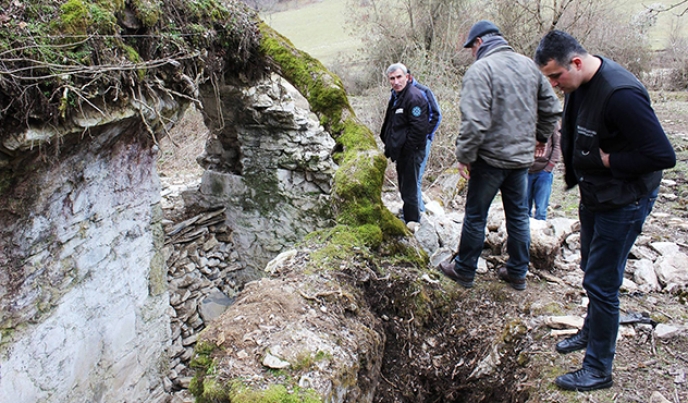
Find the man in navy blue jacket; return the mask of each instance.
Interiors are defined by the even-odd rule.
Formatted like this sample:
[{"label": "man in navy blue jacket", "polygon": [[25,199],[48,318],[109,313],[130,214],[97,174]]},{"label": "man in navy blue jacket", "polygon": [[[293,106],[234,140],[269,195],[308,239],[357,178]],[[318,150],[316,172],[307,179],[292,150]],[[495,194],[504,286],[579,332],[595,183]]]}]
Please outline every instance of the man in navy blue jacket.
[{"label": "man in navy blue jacket", "polygon": [[425,206],[422,197],[422,179],[429,157],[431,147],[434,136],[442,120],[442,116],[440,107],[433,93],[430,88],[420,83],[414,78],[409,69],[408,74],[408,79],[409,83],[421,90],[427,101],[428,105],[429,132],[427,136],[427,142],[425,150],[425,156],[420,166],[418,176],[418,197],[419,209],[421,213],[425,211]]},{"label": "man in navy blue jacket", "polygon": [[420,218],[418,202],[418,190],[417,186],[419,167],[424,157],[428,130],[428,108],[426,99],[420,90],[412,85],[408,85],[408,70],[402,63],[394,63],[386,71],[392,90],[380,135],[385,146],[384,155],[396,163],[399,188],[403,204],[404,219],[409,229],[414,232],[418,229]]},{"label": "man in navy blue jacket", "polygon": [[556,350],[563,354],[579,350],[586,350],[582,368],[556,378],[555,384],[565,390],[587,391],[612,387],[612,367],[619,324],[619,292],[628,255],[657,196],[663,170],[675,166],[675,153],[652,108],[649,95],[638,79],[618,64],[604,57],[591,55],[569,34],[559,31],[552,31],[542,38],[534,58],[543,74],[548,77],[553,87],[558,87],[566,94],[561,136],[561,146],[565,169],[565,180],[568,188],[578,185],[581,197],[579,207],[581,255],[581,268],[584,272],[583,285],[589,300],[584,326],[576,335],[557,343]]}]

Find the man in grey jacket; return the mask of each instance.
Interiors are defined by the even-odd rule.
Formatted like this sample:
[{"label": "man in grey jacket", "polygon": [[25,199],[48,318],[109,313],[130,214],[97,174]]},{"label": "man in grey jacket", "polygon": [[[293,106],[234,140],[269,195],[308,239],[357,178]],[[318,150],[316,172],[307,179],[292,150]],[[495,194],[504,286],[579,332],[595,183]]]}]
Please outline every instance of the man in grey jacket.
[{"label": "man in grey jacket", "polygon": [[515,52],[492,22],[483,20],[476,23],[470,30],[463,48],[470,48],[476,60],[463,77],[460,105],[461,117],[460,133],[456,141],[456,154],[460,175],[468,181],[468,186],[463,227],[457,255],[451,260],[441,263],[440,268],[444,274],[467,289],[473,286],[478,260],[483,248],[488,211],[497,191],[501,192],[506,219],[508,260],[505,267],[499,268],[498,277],[517,290],[525,290],[526,284],[525,277],[528,269],[530,240],[529,219],[526,203],[528,168],[533,164],[536,142],[547,143],[562,112],[560,103],[549,83],[532,60]]}]

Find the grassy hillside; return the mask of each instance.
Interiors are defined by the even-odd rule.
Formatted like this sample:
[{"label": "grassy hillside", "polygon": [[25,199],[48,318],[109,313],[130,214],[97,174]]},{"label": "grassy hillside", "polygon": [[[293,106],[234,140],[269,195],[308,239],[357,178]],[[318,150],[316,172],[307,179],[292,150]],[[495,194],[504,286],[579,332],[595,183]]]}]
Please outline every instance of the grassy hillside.
[{"label": "grassy hillside", "polygon": [[[681,17],[677,16],[678,11],[668,11],[660,14],[654,26],[650,29],[649,34],[651,44],[654,49],[663,49],[670,45],[670,40],[673,35],[679,35],[684,38],[688,38],[688,15]],[[654,9],[658,5],[662,5],[667,6],[678,3],[678,0],[658,0],[654,1],[632,0],[624,0],[619,2],[619,7],[631,15],[637,15],[651,5]],[[686,8],[686,4],[683,7],[676,10],[682,10]]]},{"label": "grassy hillside", "polygon": [[340,54],[351,56],[355,54],[356,50],[361,47],[361,42],[349,34],[348,27],[350,23],[347,19],[347,0],[320,0],[301,5],[302,2],[295,1],[293,7],[285,11],[273,13],[262,13],[261,17],[269,25],[290,39],[296,47],[307,52],[329,67],[335,62]]}]

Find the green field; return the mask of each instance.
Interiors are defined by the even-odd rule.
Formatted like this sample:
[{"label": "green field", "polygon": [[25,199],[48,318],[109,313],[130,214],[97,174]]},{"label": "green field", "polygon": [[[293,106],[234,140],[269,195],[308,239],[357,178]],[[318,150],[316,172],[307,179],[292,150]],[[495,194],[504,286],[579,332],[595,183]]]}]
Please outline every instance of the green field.
[{"label": "green field", "polygon": [[351,25],[347,20],[347,0],[321,0],[276,13],[262,13],[261,17],[269,25],[290,39],[296,47],[307,52],[329,67],[342,55],[352,57],[362,45],[360,41],[349,34],[346,28]]},{"label": "green field", "polygon": [[[264,13],[260,16],[271,26],[291,40],[296,47],[307,52],[318,59],[329,67],[341,56],[355,59],[357,52],[362,46],[361,41],[350,34],[355,23],[351,21],[351,17],[347,7],[356,2],[349,0],[336,0],[302,1],[294,0],[289,10],[272,13]],[[656,23],[650,31],[651,44],[654,49],[662,49],[666,47],[673,32],[680,32],[681,37],[688,38],[688,15],[681,17],[676,17],[677,12],[665,12],[660,15]],[[662,4],[667,5],[674,4],[680,0],[658,0],[654,1],[636,0],[623,0],[618,3],[619,10],[630,15],[635,15],[642,11],[648,4]]]}]

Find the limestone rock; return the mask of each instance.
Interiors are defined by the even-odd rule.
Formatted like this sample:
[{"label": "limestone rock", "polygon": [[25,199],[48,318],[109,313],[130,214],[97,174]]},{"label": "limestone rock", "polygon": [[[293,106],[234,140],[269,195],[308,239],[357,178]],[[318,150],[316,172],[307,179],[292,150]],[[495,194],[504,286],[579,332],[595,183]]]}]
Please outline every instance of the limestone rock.
[{"label": "limestone rock", "polygon": [[646,292],[657,291],[661,289],[652,261],[648,259],[642,259],[627,266],[634,267],[633,276],[634,281],[639,285],[640,289]]},{"label": "limestone rock", "polygon": [[265,357],[263,359],[262,364],[268,368],[277,369],[283,369],[288,368],[292,365],[287,361],[283,360],[275,356],[270,353],[266,353]]},{"label": "limestone rock", "polygon": [[545,318],[544,322],[548,327],[556,329],[571,329],[569,328],[582,329],[584,322],[584,318],[577,316],[550,316]]},{"label": "limestone rock", "polygon": [[665,287],[670,284],[681,286],[688,284],[688,255],[681,252],[677,252],[672,254],[663,255],[655,261],[654,268],[660,283]]},{"label": "limestone rock", "polygon": [[671,401],[666,398],[658,391],[654,391],[650,397],[650,403],[672,403]]},{"label": "limestone rock", "polygon": [[664,324],[658,324],[654,330],[654,335],[659,339],[670,339],[678,334],[683,330],[680,328],[675,326]]}]

